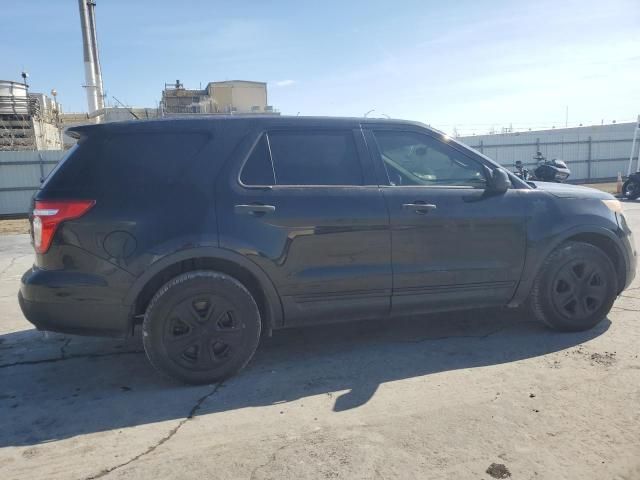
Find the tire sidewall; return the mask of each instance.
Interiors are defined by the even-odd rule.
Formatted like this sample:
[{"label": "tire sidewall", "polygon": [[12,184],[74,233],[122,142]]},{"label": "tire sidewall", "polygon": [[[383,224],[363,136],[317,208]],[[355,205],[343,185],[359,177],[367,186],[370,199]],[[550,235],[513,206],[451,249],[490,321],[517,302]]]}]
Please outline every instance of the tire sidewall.
[{"label": "tire sidewall", "polygon": [[[607,316],[615,300],[617,291],[617,279],[615,269],[607,255],[598,248],[589,244],[578,242],[567,242],[553,251],[544,263],[540,273],[535,282],[531,297],[533,311],[537,318],[553,328],[566,331],[579,331],[588,329],[596,325]],[[554,286],[554,281],[558,272],[568,264],[578,259],[597,263],[606,276],[605,282],[606,296],[599,308],[586,318],[577,321],[569,318],[557,309],[552,300],[552,294]]]},{"label": "tire sidewall", "polygon": [[[211,383],[227,378],[243,368],[251,359],[258,345],[261,329],[261,322],[259,310],[255,301],[250,293],[240,282],[225,274],[209,271],[195,271],[182,274],[174,278],[161,287],[149,304],[143,322],[143,341],[146,354],[152,364],[165,375],[184,382],[196,384]],[[163,339],[165,326],[172,308],[180,302],[200,293],[213,293],[220,296],[233,305],[243,332],[242,346],[232,358],[215,369],[205,370],[191,370],[173,361],[167,353]]]},{"label": "tire sidewall", "polygon": [[[633,180],[627,180],[622,187],[623,195],[628,199],[634,200],[640,197],[640,184],[637,182]],[[626,195],[626,191],[629,185],[634,185],[634,190],[632,194]]]}]

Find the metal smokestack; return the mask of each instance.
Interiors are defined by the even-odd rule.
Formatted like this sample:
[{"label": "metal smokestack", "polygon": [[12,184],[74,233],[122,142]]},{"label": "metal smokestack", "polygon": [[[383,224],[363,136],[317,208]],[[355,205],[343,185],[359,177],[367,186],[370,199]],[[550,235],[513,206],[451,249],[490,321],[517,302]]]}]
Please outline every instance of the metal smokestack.
[{"label": "metal smokestack", "polygon": [[97,35],[95,15],[95,8],[96,4],[95,0],[87,0],[86,4],[87,4],[88,15],[90,31],[91,45],[93,52],[94,68],[94,72],[96,84],[96,92],[98,100],[98,109],[104,109],[104,95],[100,61],[98,52]]},{"label": "metal smokestack", "polygon": [[88,106],[88,113],[92,114],[99,108],[97,87],[95,71],[95,61],[93,53],[90,23],[89,18],[87,4],[86,0],[78,0],[80,16],[83,45],[83,50],[85,74],[85,84]]}]

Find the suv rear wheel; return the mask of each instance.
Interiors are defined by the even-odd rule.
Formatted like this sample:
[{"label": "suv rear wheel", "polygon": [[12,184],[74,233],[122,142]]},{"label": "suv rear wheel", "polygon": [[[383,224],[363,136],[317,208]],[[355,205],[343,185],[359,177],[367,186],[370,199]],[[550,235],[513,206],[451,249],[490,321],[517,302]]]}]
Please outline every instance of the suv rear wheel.
[{"label": "suv rear wheel", "polygon": [[608,256],[601,250],[593,245],[580,242],[567,242],[554,250],[544,262],[534,283],[530,299],[530,306],[535,317],[555,329],[563,331],[579,331],[589,329],[606,317],[615,301],[617,289],[617,280],[614,267]]},{"label": "suv rear wheel", "polygon": [[188,383],[197,384],[210,383],[222,380],[232,375],[244,367],[252,357],[258,345],[261,329],[260,313],[253,297],[243,285],[228,275],[211,271],[194,271],[182,274],[169,281],[155,295],[148,306],[143,323],[143,340],[146,353],[153,366],[167,376]]}]

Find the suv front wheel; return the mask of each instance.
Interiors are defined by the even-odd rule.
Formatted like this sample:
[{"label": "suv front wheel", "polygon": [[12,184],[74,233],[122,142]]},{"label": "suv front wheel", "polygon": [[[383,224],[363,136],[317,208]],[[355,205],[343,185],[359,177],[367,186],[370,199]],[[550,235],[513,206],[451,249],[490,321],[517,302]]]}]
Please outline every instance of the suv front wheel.
[{"label": "suv front wheel", "polygon": [[565,331],[579,331],[589,329],[606,317],[615,301],[617,289],[617,279],[614,267],[608,256],[600,249],[590,244],[579,242],[567,242],[555,249],[544,262],[536,279],[531,293],[530,304],[533,315],[538,319],[554,329]]},{"label": "suv front wheel", "polygon": [[244,367],[254,354],[260,338],[261,322],[259,310],[250,292],[239,282],[226,274],[210,271],[193,271],[179,275],[168,282],[155,294],[146,311],[143,323],[143,341],[147,356],[156,369],[168,376],[187,383],[198,384],[220,381],[232,375]]}]

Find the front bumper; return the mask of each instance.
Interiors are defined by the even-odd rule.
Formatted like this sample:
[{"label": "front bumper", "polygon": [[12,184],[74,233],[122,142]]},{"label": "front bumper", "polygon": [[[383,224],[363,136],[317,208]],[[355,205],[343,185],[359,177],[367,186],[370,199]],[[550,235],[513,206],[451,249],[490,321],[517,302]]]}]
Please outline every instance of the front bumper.
[{"label": "front bumper", "polygon": [[619,290],[622,291],[629,287],[635,278],[637,266],[637,256],[636,245],[633,233],[629,227],[625,217],[623,214],[617,214],[618,223],[620,228],[618,235],[622,244],[622,248],[625,258],[626,269],[624,286]]},{"label": "front bumper", "polygon": [[18,298],[20,306],[25,317],[38,329],[73,334],[104,336],[124,336],[130,333],[130,308],[122,303],[122,299],[114,295],[114,289],[109,287],[105,279],[95,275],[64,271],[48,271],[34,267],[23,274]]}]

